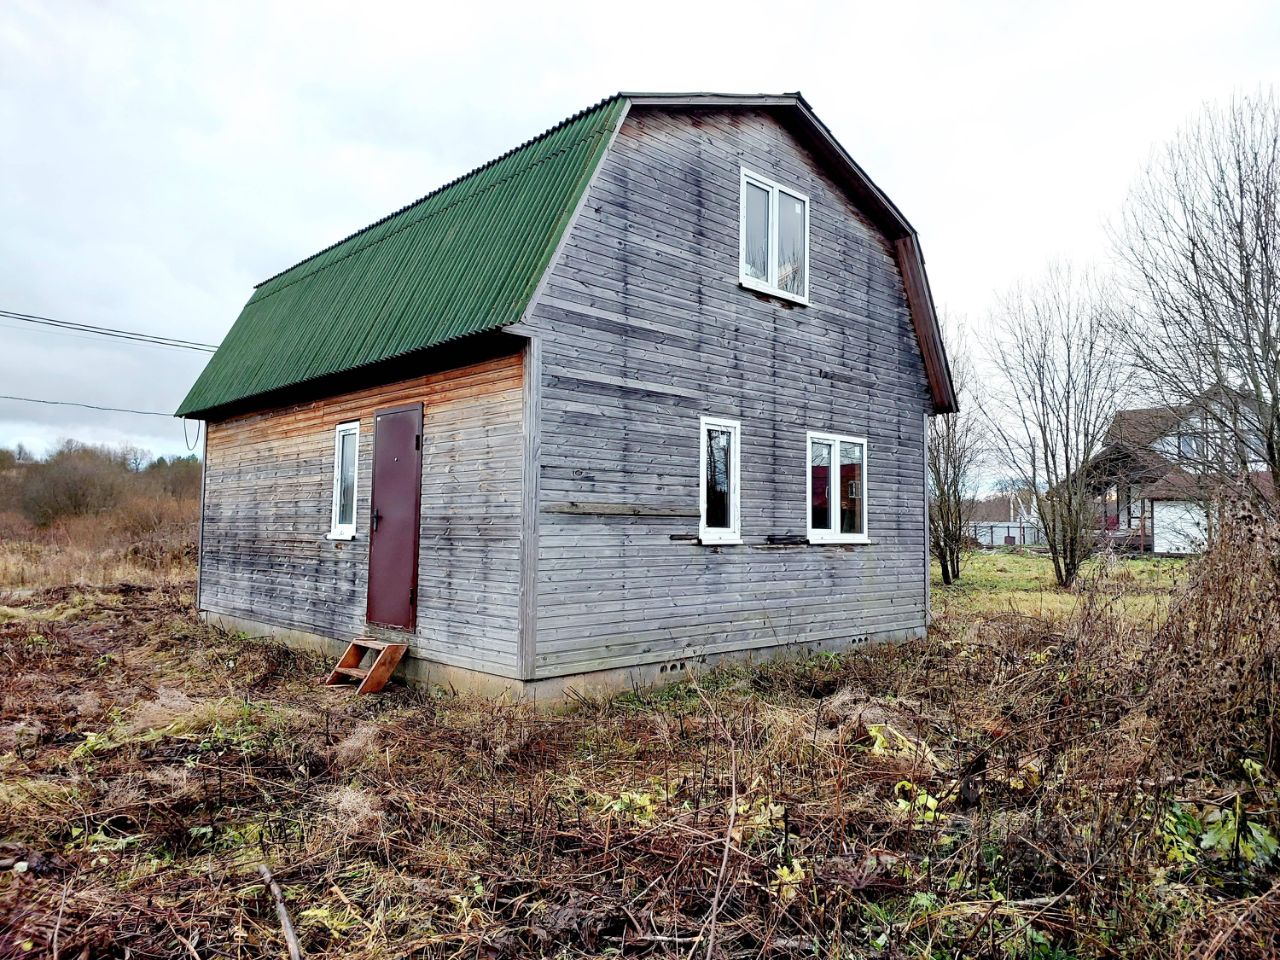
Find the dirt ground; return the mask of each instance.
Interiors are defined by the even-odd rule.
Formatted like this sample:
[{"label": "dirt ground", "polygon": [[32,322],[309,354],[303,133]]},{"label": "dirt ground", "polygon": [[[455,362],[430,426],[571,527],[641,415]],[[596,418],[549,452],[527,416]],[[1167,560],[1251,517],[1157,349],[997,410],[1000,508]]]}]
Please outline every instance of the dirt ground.
[{"label": "dirt ground", "polygon": [[[285,957],[281,919],[258,867],[265,864],[278,882],[302,954],[309,957],[705,956],[709,957],[1178,956],[1271,956],[1279,907],[1267,805],[1276,806],[1274,783],[1262,769],[1236,783],[1168,764],[1134,683],[1100,679],[1098,649],[1084,649],[1074,622],[1022,616],[946,620],[921,642],[720,672],[660,691],[571,704],[543,713],[437,690],[398,689],[367,699],[318,684],[326,665],[265,640],[223,634],[194,619],[189,584],[53,590],[0,598],[0,957]],[[1234,839],[1215,848],[1203,843],[1226,808],[1239,814]]]}]

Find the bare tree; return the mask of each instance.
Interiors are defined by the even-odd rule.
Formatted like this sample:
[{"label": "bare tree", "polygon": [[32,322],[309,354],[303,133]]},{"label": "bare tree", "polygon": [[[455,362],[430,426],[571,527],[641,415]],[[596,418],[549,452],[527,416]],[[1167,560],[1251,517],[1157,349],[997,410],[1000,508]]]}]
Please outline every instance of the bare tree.
[{"label": "bare tree", "polygon": [[1004,298],[996,313],[990,356],[999,378],[981,404],[1001,462],[1033,499],[1060,586],[1070,586],[1096,546],[1097,511],[1086,466],[1100,447],[1115,413],[1128,398],[1128,367],[1107,336],[1110,293],[1092,274],[1077,274],[1069,266],[1053,265],[1038,283],[1020,285]]},{"label": "bare tree", "polygon": [[1017,474],[1010,474],[1002,477],[996,481],[995,488],[998,493],[1007,498],[1009,505],[1009,521],[1032,516],[1034,512],[1034,496],[1028,488],[1023,477]]},{"label": "bare tree", "polygon": [[1138,368],[1166,405],[1178,412],[1193,441],[1180,447],[1195,472],[1217,481],[1218,492],[1241,493],[1273,516],[1277,510],[1275,492],[1280,490],[1280,108],[1274,91],[1234,99],[1224,107],[1210,107],[1155,155],[1129,197],[1123,219],[1113,238],[1137,294],[1133,315],[1117,326]]},{"label": "bare tree", "polygon": [[943,583],[951,584],[960,578],[961,560],[968,535],[968,523],[972,516],[984,453],[983,430],[972,402],[973,373],[970,358],[957,346],[962,342],[954,325],[948,324],[946,340],[953,345],[950,367],[959,402],[959,411],[932,417],[929,422],[927,446],[930,501],[929,523],[931,552],[939,562]]}]

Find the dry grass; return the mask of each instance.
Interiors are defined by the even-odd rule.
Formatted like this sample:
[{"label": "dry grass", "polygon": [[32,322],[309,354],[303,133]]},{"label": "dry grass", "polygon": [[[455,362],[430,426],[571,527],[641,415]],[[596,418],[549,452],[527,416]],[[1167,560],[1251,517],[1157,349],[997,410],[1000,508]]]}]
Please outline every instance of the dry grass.
[{"label": "dry grass", "polygon": [[[14,603],[0,630],[5,669],[0,737],[0,857],[26,870],[0,874],[1,954],[132,957],[281,957],[281,928],[255,866],[268,862],[281,884],[307,957],[1012,957],[1271,957],[1280,945],[1277,865],[1268,845],[1278,826],[1275,717],[1280,620],[1271,540],[1247,543],[1189,572],[1159,630],[1125,612],[1124,585],[1103,573],[1068,616],[949,615],[922,641],[714,673],[698,681],[542,714],[488,701],[406,689],[360,701],[314,683],[324,665],[266,642],[216,633],[188,616],[189,594],[176,587],[46,591]],[[1221,663],[1222,685],[1200,685]]]},{"label": "dry grass", "polygon": [[40,530],[15,513],[0,514],[0,592],[70,585],[90,586],[126,582],[153,585],[176,584],[190,580],[194,574],[196,537],[199,519],[199,501],[156,494],[135,495],[106,514],[66,517]]}]

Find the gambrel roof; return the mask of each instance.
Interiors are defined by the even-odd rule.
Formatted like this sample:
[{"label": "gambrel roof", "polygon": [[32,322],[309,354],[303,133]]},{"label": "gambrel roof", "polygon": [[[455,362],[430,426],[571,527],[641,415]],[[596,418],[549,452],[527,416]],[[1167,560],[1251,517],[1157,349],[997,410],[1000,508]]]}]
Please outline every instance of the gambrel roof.
[{"label": "gambrel roof", "polygon": [[648,106],[763,109],[773,114],[830,167],[860,206],[894,245],[936,412],[954,411],[956,399],[915,230],[830,134],[800,94],[756,95],[619,93],[571,117],[537,137],[260,284],[178,410],[177,416],[205,417],[223,408],[317,379],[357,369],[520,321],[612,138],[631,106]]}]

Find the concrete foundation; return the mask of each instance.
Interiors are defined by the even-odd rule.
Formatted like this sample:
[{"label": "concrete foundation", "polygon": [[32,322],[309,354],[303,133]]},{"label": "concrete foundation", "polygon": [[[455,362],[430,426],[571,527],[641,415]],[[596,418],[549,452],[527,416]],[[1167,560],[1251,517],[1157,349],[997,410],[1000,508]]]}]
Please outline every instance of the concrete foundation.
[{"label": "concrete foundation", "polygon": [[[717,665],[734,662],[748,664],[783,657],[800,657],[822,652],[835,652],[865,643],[899,642],[924,636],[925,626],[914,629],[853,636],[842,642],[795,643],[705,655],[692,653],[680,659],[573,675],[525,680],[494,675],[406,655],[396,670],[396,678],[413,685],[433,685],[457,691],[513,701],[545,702],[548,706],[574,696],[606,696],[629,690],[645,690],[671,683],[705,672]],[[230,631],[256,636],[268,636],[294,648],[337,659],[347,647],[347,641],[202,610],[201,619]]]}]

